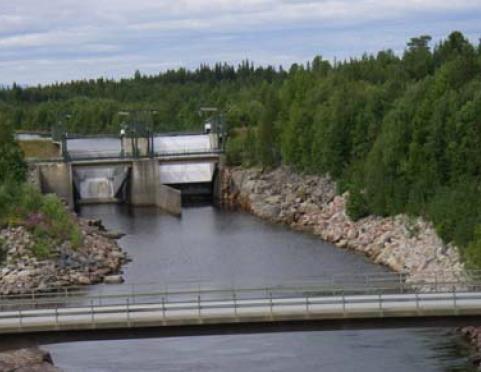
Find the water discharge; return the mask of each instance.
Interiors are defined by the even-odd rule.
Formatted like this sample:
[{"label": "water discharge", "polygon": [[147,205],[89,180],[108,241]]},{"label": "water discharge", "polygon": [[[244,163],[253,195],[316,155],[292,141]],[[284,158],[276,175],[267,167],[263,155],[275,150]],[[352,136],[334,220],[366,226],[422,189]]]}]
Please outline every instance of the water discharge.
[{"label": "water discharge", "polygon": [[98,202],[105,201],[113,201],[127,178],[129,173],[129,166],[117,166],[111,165],[109,166],[94,166],[76,167],[73,172],[73,177],[75,186],[81,201],[94,201]]}]

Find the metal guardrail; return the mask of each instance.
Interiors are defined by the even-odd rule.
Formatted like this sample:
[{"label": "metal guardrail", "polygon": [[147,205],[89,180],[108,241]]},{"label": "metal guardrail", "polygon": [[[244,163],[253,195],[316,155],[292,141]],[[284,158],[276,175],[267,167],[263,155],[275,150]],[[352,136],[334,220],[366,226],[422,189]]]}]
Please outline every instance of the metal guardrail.
[{"label": "metal guardrail", "polygon": [[186,149],[183,151],[162,151],[156,152],[154,153],[154,157],[167,157],[184,156],[205,155],[213,155],[222,154],[224,150],[218,149]]},{"label": "metal guardrail", "polygon": [[426,273],[426,278],[412,282],[406,273],[397,274],[393,273],[362,274],[354,275],[334,275],[323,277],[313,277],[285,282],[281,285],[272,284],[280,281],[274,281],[263,285],[255,284],[251,285],[245,284],[241,287],[208,281],[193,281],[165,283],[161,285],[157,283],[142,283],[115,285],[99,285],[88,287],[53,287],[40,291],[32,291],[27,293],[0,295],[0,311],[20,307],[43,307],[55,304],[63,306],[68,306],[92,300],[98,303],[123,303],[127,297],[136,302],[146,299],[163,297],[174,300],[200,296],[207,299],[228,297],[234,292],[243,298],[261,298],[268,293],[278,296],[306,294],[319,296],[386,294],[427,293],[442,293],[462,290],[470,292],[476,292],[481,291],[481,272],[468,274],[457,280],[441,280],[442,276],[446,277],[448,273],[438,273]]},{"label": "metal guardrail", "polygon": [[174,151],[170,152],[164,151],[155,152],[151,155],[140,155],[135,157],[128,153],[123,153],[119,151],[72,151],[68,152],[68,158],[72,161],[84,161],[107,160],[128,160],[154,158],[168,158],[179,157],[212,155],[212,156],[221,154],[224,152],[219,149],[201,149],[197,150],[187,149],[184,151]]},{"label": "metal guardrail", "polygon": [[77,307],[69,308],[56,307],[47,309],[5,311],[0,313],[0,333],[7,333],[29,331],[47,331],[103,327],[114,328],[127,328],[138,326],[186,325],[212,322],[219,324],[259,321],[322,319],[362,318],[446,316],[479,315],[481,310],[481,293],[469,293],[452,291],[452,293],[428,294],[411,294],[356,296],[341,295],[330,297],[319,297],[306,294],[295,297],[276,297],[270,292],[267,297],[256,299],[240,299],[235,291],[229,299],[215,300],[206,300],[201,297],[184,301],[169,302],[166,298],[162,297],[155,302],[138,304],[127,298],[123,304],[112,305],[108,304],[96,304],[92,301]]},{"label": "metal guardrail", "polygon": [[481,315],[481,272],[466,272],[456,280],[440,280],[441,277],[453,277],[453,273],[443,272],[425,273],[425,278],[410,283],[407,274],[384,273],[349,275],[339,275],[305,278],[280,285],[242,287],[222,286],[217,283],[193,281],[170,283],[160,286],[155,283],[148,283],[128,285],[52,288],[46,291],[0,296],[0,333],[30,330],[45,330],[72,329],[97,326],[128,327],[148,323],[159,325],[195,324],[202,322],[230,323],[262,319],[279,320],[347,318],[365,318],[395,316]]}]

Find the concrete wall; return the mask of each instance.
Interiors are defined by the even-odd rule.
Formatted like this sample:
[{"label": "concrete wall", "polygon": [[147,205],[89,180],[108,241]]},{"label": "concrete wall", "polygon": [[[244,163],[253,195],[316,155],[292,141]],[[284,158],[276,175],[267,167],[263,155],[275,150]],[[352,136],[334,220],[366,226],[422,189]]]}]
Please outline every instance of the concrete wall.
[{"label": "concrete wall", "polygon": [[166,185],[163,185],[159,183],[157,190],[156,201],[156,206],[166,211],[175,215],[181,215],[182,208],[181,195],[181,191],[173,188]]},{"label": "concrete wall", "polygon": [[157,159],[143,159],[134,161],[132,165],[132,171],[130,193],[130,201],[133,206],[156,206],[170,213],[177,215],[181,214],[181,192],[165,185],[161,185],[159,173],[159,165]]},{"label": "concrete wall", "polygon": [[74,208],[73,190],[72,169],[70,163],[59,162],[57,163],[51,163],[39,164],[37,165],[40,175],[40,179],[41,191],[44,193],[53,193],[66,201],[71,208]]},{"label": "concrete wall", "polygon": [[133,206],[151,206],[156,204],[156,190],[158,185],[156,181],[158,178],[158,169],[157,162],[153,159],[145,159],[132,162],[131,186],[130,189],[130,201]]},{"label": "concrete wall", "polygon": [[[155,159],[139,159],[132,162],[132,167],[130,181],[128,199],[133,206],[156,206],[170,213],[177,215],[181,215],[182,208],[180,191],[161,183],[159,162]],[[40,188],[43,193],[54,193],[63,199],[73,208],[74,204],[72,167],[70,163],[58,162],[56,163],[47,163],[37,164],[32,166],[31,175],[34,185],[40,178]],[[219,178],[215,176],[214,183],[214,198],[220,193],[217,183]]]},{"label": "concrete wall", "polygon": [[38,166],[34,165],[29,165],[28,168],[27,178],[27,182],[37,190],[41,192],[42,190],[41,180],[40,169]]}]

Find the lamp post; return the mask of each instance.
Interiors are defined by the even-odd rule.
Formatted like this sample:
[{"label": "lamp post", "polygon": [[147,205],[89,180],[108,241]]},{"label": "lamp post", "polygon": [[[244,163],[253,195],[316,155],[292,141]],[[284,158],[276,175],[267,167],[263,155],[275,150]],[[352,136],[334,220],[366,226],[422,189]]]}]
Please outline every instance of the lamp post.
[{"label": "lamp post", "polygon": [[213,115],[207,120],[211,120],[215,124],[213,129],[218,136],[221,148],[224,149],[225,143],[225,124],[224,113],[216,107],[201,107],[199,110],[199,115],[201,116],[205,113],[210,113]]},{"label": "lamp post", "polygon": [[66,162],[70,161],[70,157],[67,146],[68,134],[65,123],[69,121],[71,119],[72,115],[68,114],[64,114],[62,115],[58,115],[58,117],[63,115],[63,119],[57,119],[57,128],[56,133],[52,136],[54,140],[55,139],[54,137],[60,136],[62,156],[65,162]]},{"label": "lamp post", "polygon": [[[121,157],[123,158],[125,155],[125,151],[124,140],[126,137],[126,136],[128,129],[128,124],[124,121],[122,121],[121,126],[120,132],[121,152]],[[128,117],[130,114],[127,112],[123,111],[119,111],[118,114],[119,116],[124,117]]]}]

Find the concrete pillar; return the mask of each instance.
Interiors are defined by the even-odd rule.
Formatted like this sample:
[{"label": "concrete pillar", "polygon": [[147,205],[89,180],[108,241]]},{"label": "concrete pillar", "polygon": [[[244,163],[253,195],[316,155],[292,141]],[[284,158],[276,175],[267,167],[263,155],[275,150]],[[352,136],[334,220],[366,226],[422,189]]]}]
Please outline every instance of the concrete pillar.
[{"label": "concrete pillar", "polygon": [[131,187],[130,188],[131,193],[130,197],[130,201],[133,206],[152,206],[156,204],[157,187],[158,171],[157,161],[154,159],[144,159],[140,160],[132,161]]},{"label": "concrete pillar", "polygon": [[168,186],[160,184],[160,179],[159,182],[159,186],[157,189],[156,206],[172,214],[180,216],[182,211],[181,191]]},{"label": "concrete pillar", "polygon": [[49,193],[53,193],[67,202],[69,206],[73,209],[74,205],[73,191],[72,168],[70,163],[59,162],[57,163],[45,163],[36,165],[39,169],[40,177],[41,191],[46,194]]},{"label": "concrete pillar", "polygon": [[27,177],[27,182],[37,190],[41,192],[42,190],[41,180],[40,169],[37,165],[30,165],[29,163]]},{"label": "concrete pillar", "polygon": [[157,159],[140,159],[132,162],[132,169],[130,193],[130,201],[133,206],[156,206],[170,213],[177,215],[181,214],[181,192],[165,185],[162,185],[160,181],[159,166]]},{"label": "concrete pillar", "polygon": [[135,139],[128,137],[123,137],[121,141],[121,146],[124,156],[130,157],[133,156],[133,150],[134,146],[133,142],[135,143],[138,150],[137,156],[144,157],[149,155],[149,143],[148,138],[139,138]]}]

